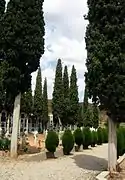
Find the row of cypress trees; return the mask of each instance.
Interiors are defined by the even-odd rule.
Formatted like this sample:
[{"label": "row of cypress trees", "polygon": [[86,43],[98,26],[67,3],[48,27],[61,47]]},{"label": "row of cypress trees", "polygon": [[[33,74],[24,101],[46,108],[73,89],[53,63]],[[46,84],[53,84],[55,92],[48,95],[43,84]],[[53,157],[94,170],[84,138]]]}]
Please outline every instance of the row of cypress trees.
[{"label": "row of cypress trees", "polygon": [[[27,117],[28,118],[32,117],[32,119],[36,119],[33,121],[41,122],[42,124],[42,128],[45,129],[46,129],[47,124],[48,120],[48,101],[47,84],[47,78],[44,79],[43,88],[42,87],[42,81],[41,72],[41,68],[39,68],[38,71],[36,79],[36,85],[34,95],[33,97],[31,88],[26,92],[22,95],[21,102],[21,112],[25,113]],[[40,127],[39,126],[39,131],[41,131]]]},{"label": "row of cypress trees", "polygon": [[77,124],[79,120],[79,102],[78,93],[77,78],[77,74],[74,65],[72,67],[70,79],[69,81],[68,69],[66,65],[64,68],[64,72],[62,72],[62,63],[60,58],[57,63],[55,75],[54,90],[53,89],[52,101],[53,119],[55,124],[60,124],[60,123],[64,126]]}]

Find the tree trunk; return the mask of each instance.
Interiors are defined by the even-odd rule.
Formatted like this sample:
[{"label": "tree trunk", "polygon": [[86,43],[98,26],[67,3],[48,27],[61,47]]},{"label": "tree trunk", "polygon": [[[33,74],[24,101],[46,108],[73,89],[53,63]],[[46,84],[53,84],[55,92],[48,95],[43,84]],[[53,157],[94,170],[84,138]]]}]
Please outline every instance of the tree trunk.
[{"label": "tree trunk", "polygon": [[7,134],[9,134],[9,130],[10,126],[9,127],[10,123],[10,115],[8,115],[7,122]]},{"label": "tree trunk", "polygon": [[113,174],[111,173],[116,172],[117,162],[117,134],[116,132],[117,128],[117,124],[114,120],[113,122],[113,119],[109,118],[109,135],[108,150],[108,168],[110,173]]},{"label": "tree trunk", "polygon": [[17,150],[18,136],[19,119],[20,117],[20,107],[21,93],[19,93],[15,98],[14,106],[13,117],[13,126],[11,140],[11,144],[10,155],[12,158],[16,158],[17,156]]}]

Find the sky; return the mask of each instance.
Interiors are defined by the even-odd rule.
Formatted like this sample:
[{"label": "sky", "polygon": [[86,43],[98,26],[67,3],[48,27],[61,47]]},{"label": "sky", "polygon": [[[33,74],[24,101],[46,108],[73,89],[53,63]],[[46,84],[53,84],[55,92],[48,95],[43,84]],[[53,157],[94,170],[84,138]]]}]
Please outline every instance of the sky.
[{"label": "sky", "polygon": [[[88,9],[87,8],[87,0],[44,0],[44,6],[43,4],[45,23],[45,52],[43,56],[41,58],[40,63],[42,71],[42,79],[44,80],[45,77],[47,77],[48,89],[48,98],[51,99],[52,97],[53,87],[55,74],[55,70],[57,62],[59,58],[62,60],[63,68],[65,64],[66,66],[67,64],[69,71],[69,75],[70,77],[71,68],[74,64],[77,71],[78,84],[79,96],[79,100],[83,102],[84,88],[85,85],[84,80],[84,74],[86,70],[85,63],[87,54],[85,48],[85,40],[84,40],[87,22],[84,18],[83,16],[87,13]],[[37,72],[36,72],[32,74],[32,89],[34,92],[36,82],[36,78]]]}]

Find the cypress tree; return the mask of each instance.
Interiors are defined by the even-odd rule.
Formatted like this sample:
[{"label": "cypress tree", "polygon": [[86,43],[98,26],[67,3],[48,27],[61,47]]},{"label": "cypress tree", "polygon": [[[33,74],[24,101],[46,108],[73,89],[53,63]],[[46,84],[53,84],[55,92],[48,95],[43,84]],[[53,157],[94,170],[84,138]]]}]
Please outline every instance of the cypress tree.
[{"label": "cypress tree", "polygon": [[118,1],[110,1],[112,0],[106,1],[101,0],[99,1],[94,1],[90,0],[87,2],[89,10],[87,17],[89,24],[87,28],[86,35],[87,62],[86,63],[88,70],[86,74],[86,81],[90,98],[92,98],[93,102],[98,103],[106,110],[109,118],[109,159],[109,169],[110,173],[116,171],[117,159],[117,152],[115,147],[117,147],[116,132],[116,122],[125,121],[125,84],[125,54],[124,56],[125,39],[124,35],[125,29],[125,1],[122,0]]},{"label": "cypress tree", "polygon": [[77,78],[76,70],[73,64],[70,78],[70,90],[69,94],[70,98],[70,124],[73,124],[78,123],[79,119],[78,120],[79,116],[79,102],[78,93]]},{"label": "cypress tree", "polygon": [[27,116],[29,117],[31,115],[33,108],[32,110],[33,104],[32,91],[30,87],[27,92],[23,93],[21,99],[21,112],[26,113]]},{"label": "cypress tree", "polygon": [[39,132],[41,130],[40,126],[40,122],[43,126],[42,119],[42,102],[43,104],[42,97],[42,80],[41,73],[41,69],[39,66],[38,73],[36,79],[36,85],[34,95],[34,109],[33,107],[34,111],[34,114],[36,118],[39,125]]},{"label": "cypress tree", "polygon": [[48,114],[48,100],[47,87],[47,80],[46,77],[44,81],[43,92],[43,117],[42,115],[43,119],[43,124],[45,129],[47,129],[47,124],[49,119]]},{"label": "cypress tree", "polygon": [[1,27],[2,27],[1,34],[2,38],[0,42],[0,46],[2,50],[1,52],[4,52],[2,59],[7,61],[9,67],[6,71],[4,79],[4,86],[6,89],[6,93],[10,93],[14,95],[15,99],[13,115],[13,129],[11,141],[11,157],[17,156],[17,138],[19,118],[21,93],[26,92],[31,85],[31,73],[37,70],[41,56],[44,52],[44,36],[45,32],[44,28],[43,11],[42,9],[43,1],[37,0],[32,0],[28,1],[22,0],[20,2],[15,0],[10,0],[7,7],[7,10],[4,16]]},{"label": "cypress tree", "polygon": [[62,63],[60,58],[57,63],[55,75],[55,78],[54,87],[52,101],[53,117],[53,118],[55,125],[59,123],[60,119],[62,122],[63,106],[63,88],[62,73]]},{"label": "cypress tree", "polygon": [[94,104],[92,110],[93,108],[93,114],[92,125],[96,130],[98,128],[99,124],[99,110],[98,106]]},{"label": "cypress tree", "polygon": [[85,127],[90,126],[90,122],[87,122],[91,120],[89,118],[90,114],[90,110],[88,108],[88,95],[87,86],[85,85],[84,95],[83,106],[83,126]]},{"label": "cypress tree", "polygon": [[70,120],[69,121],[70,115],[70,106],[69,91],[69,79],[67,66],[64,67],[63,80],[63,93],[64,97],[63,106],[63,113],[62,124],[64,125],[68,125]]}]

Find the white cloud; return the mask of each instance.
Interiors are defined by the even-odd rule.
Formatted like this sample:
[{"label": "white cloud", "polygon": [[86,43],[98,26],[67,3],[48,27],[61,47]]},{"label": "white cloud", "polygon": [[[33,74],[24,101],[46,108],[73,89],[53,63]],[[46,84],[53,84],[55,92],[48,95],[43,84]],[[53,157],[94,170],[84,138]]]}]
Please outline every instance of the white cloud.
[{"label": "white cloud", "polygon": [[[86,20],[85,22],[83,15],[87,13],[87,0],[51,0],[53,1],[48,0],[44,0],[44,10],[45,22],[46,26],[45,27],[46,31],[45,40],[45,52],[41,60],[42,75],[43,79],[47,76],[48,86],[48,95],[50,99],[52,96],[53,86],[53,82],[54,80],[56,63],[58,58],[62,58],[63,66],[66,65],[69,67],[69,75],[73,64],[75,65],[77,71],[78,77],[79,96],[80,100],[83,100],[84,86],[84,74],[86,70],[85,64],[86,56],[85,43],[84,39],[87,22]],[[34,92],[35,87],[37,71],[32,76],[32,88]],[[7,2],[10,0],[6,0]]]},{"label": "white cloud", "polygon": [[[84,40],[87,21],[85,21],[83,15],[87,13],[87,0],[55,0],[51,1],[49,0],[45,0],[44,3],[44,13],[46,26],[45,45],[45,52],[41,60],[42,74],[43,78],[47,76],[48,82],[48,94],[50,99],[52,96],[53,84],[55,73],[55,68],[58,57],[62,59],[63,65],[68,65],[69,69],[69,73],[71,70],[71,68],[73,64],[75,65],[77,72],[78,76],[78,80],[79,94],[80,101],[83,100],[84,86],[84,74],[86,70],[85,64],[86,56],[85,44],[85,40]],[[33,81],[33,90],[35,87],[35,76],[34,74]]]}]

